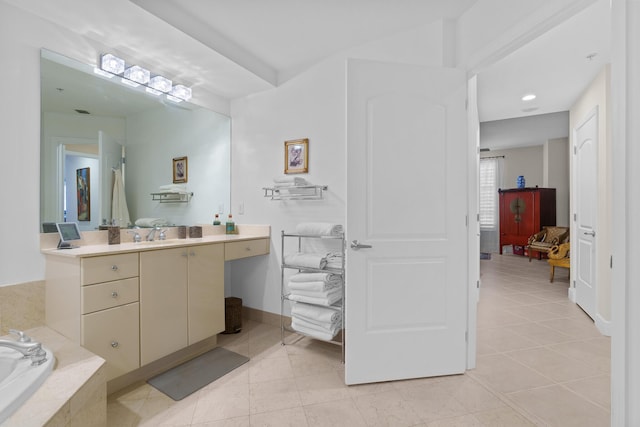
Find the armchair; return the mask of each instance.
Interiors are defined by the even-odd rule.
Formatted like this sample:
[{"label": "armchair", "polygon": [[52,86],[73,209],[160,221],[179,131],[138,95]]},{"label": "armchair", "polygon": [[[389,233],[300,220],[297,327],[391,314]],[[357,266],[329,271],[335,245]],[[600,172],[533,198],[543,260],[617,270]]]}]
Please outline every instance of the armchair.
[{"label": "armchair", "polygon": [[548,253],[549,251],[554,245],[564,243],[569,240],[569,227],[546,226],[539,232],[529,237],[527,246],[526,247],[528,251],[529,261],[531,263],[532,256],[532,252],[537,252],[538,259],[540,259],[542,253]]},{"label": "armchair", "polygon": [[570,269],[570,243],[566,242],[558,245],[554,245],[548,252],[548,262],[550,266],[550,282],[553,283],[554,277],[555,267],[561,267],[565,268]]}]

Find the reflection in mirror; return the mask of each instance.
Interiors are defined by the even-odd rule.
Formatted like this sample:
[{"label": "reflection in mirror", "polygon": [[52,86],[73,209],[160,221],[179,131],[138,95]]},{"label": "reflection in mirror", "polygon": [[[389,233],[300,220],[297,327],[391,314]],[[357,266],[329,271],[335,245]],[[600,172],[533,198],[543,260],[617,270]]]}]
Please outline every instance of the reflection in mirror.
[{"label": "reflection in mirror", "polygon": [[[42,49],[41,64],[41,222],[78,222],[82,230],[93,230],[106,223],[115,223],[124,227],[134,224],[139,218],[161,218],[170,224],[183,225],[209,223],[216,212],[223,214],[230,208],[230,118],[187,102],[175,103],[147,93],[140,88],[132,88],[121,83],[117,76],[110,79],[95,74],[93,67]],[[188,157],[188,176],[184,188],[193,195],[189,202],[161,203],[150,195],[173,184],[173,159],[177,157]],[[115,178],[118,173],[122,174],[129,220],[119,208],[112,212]]]}]

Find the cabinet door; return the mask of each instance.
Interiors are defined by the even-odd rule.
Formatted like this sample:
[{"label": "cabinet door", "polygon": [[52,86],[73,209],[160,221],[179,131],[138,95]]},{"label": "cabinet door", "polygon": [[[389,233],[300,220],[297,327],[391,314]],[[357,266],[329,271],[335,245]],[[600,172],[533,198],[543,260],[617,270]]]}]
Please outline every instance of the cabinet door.
[{"label": "cabinet door", "polygon": [[170,354],[187,346],[187,277],[188,247],[140,252],[140,345],[141,365],[145,365],[164,356]]},{"label": "cabinet door", "polygon": [[214,244],[210,245],[189,247],[188,268],[188,343],[192,344],[217,334],[225,329],[224,298],[224,244]]},{"label": "cabinet door", "polygon": [[82,336],[81,345],[106,360],[107,364],[107,381],[129,372],[139,367],[139,302],[129,304],[89,314],[82,315]]}]

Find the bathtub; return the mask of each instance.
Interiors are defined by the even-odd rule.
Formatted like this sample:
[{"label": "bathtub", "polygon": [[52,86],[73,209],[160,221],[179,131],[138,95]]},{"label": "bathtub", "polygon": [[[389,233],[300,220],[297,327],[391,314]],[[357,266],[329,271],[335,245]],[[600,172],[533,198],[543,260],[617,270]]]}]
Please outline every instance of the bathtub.
[{"label": "bathtub", "polygon": [[55,359],[52,352],[44,346],[43,348],[47,354],[47,360],[41,364],[36,366],[31,365],[31,360],[23,357],[21,353],[12,349],[4,347],[0,347],[0,425],[7,419],[42,385],[53,369],[55,363]]}]

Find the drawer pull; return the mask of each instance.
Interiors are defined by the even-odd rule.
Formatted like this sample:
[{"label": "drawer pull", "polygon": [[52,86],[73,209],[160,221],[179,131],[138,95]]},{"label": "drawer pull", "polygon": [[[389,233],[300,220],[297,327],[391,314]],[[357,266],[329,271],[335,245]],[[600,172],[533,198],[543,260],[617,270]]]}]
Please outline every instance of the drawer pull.
[{"label": "drawer pull", "polygon": [[195,252],[193,251],[192,250],[189,254],[189,256],[195,256]]},{"label": "drawer pull", "polygon": [[111,343],[111,347],[114,348],[115,348],[119,347],[119,343],[116,341],[112,341]]},{"label": "drawer pull", "polygon": [[112,271],[116,271],[118,270],[118,266],[116,265],[112,265],[111,269]]},{"label": "drawer pull", "polygon": [[117,292],[118,291],[112,291],[111,296],[113,298],[117,298],[119,296]]}]

